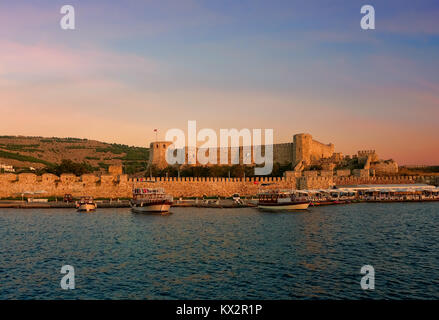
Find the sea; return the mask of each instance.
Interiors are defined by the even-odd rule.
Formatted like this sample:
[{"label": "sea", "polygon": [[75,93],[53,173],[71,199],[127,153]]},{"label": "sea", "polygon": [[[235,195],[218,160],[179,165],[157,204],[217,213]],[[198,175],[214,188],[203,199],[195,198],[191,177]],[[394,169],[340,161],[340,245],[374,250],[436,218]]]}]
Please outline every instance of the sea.
[{"label": "sea", "polygon": [[[260,211],[254,208],[225,209],[197,208],[171,208],[172,214],[164,216],[132,213],[129,208],[113,209],[98,209],[92,213],[79,213],[72,209],[0,209],[0,299],[276,299],[439,299],[439,202],[425,203],[362,203],[311,208],[307,211],[274,213]],[[368,287],[364,288],[364,281],[366,276]]]}]

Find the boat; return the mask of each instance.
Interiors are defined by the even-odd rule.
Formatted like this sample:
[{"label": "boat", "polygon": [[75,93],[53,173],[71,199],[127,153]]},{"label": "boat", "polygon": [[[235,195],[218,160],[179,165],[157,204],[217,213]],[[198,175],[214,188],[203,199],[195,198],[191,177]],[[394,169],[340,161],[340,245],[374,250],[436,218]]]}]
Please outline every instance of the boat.
[{"label": "boat", "polygon": [[280,190],[270,190],[258,194],[258,208],[265,211],[285,211],[304,210],[308,209],[311,202],[306,194],[296,191],[292,191],[288,190],[284,191]]},{"label": "boat", "polygon": [[307,190],[310,194],[311,206],[323,206],[339,204],[344,204],[351,203],[357,200],[357,193],[353,191],[336,190],[331,189],[327,190]]},{"label": "boat", "polygon": [[317,200],[316,200],[311,202],[311,206],[322,206],[333,205],[337,203],[334,201]]},{"label": "boat", "polygon": [[172,195],[165,193],[164,188],[134,188],[133,191],[133,198],[130,202],[130,205],[133,212],[138,213],[153,213],[164,214],[168,213],[173,201]]},{"label": "boat", "polygon": [[92,197],[81,197],[81,199],[80,200],[76,202],[76,205],[77,211],[84,211],[86,212],[95,211],[97,207],[97,205],[94,201]]}]

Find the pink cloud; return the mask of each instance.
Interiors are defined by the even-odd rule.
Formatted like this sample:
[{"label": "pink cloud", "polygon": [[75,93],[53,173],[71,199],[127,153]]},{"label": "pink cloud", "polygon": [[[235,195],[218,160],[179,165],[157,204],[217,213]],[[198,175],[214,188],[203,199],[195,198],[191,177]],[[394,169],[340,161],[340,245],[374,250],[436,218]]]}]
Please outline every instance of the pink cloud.
[{"label": "pink cloud", "polygon": [[37,76],[43,79],[52,77],[57,78],[85,78],[88,76],[108,76],[108,73],[116,74],[121,73],[153,74],[159,70],[156,62],[153,62],[143,57],[131,54],[122,54],[112,53],[94,48],[75,49],[59,46],[39,45],[28,45],[4,41],[0,41],[0,76],[3,80],[9,77],[21,77],[26,78]]}]

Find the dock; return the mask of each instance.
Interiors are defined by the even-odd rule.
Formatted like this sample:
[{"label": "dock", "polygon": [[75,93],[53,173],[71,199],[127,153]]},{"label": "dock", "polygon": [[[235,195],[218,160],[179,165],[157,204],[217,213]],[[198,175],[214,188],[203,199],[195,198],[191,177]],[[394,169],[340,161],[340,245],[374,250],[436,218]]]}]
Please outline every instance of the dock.
[{"label": "dock", "polygon": [[[245,200],[240,203],[237,203],[230,199],[210,200],[201,200],[192,199],[188,200],[175,200],[172,207],[185,207],[208,208],[236,208],[255,207],[256,204]],[[36,209],[69,208],[75,208],[75,203],[73,202],[65,203],[67,202],[29,202],[17,200],[0,200],[0,208]],[[102,201],[96,200],[97,208],[130,208],[130,204],[128,200],[112,201]]]}]

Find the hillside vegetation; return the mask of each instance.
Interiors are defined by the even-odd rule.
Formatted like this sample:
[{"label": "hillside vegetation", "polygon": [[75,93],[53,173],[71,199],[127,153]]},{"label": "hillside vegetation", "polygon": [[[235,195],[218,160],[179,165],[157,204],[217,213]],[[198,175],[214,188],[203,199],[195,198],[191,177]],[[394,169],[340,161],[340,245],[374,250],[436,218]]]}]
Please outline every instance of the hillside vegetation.
[{"label": "hillside vegetation", "polygon": [[149,155],[149,148],[137,147],[119,144],[112,144],[92,140],[73,138],[56,138],[13,136],[0,136],[0,164],[12,165],[17,172],[28,172],[30,167],[35,168],[37,172],[52,172],[59,169],[63,160],[68,160],[74,164],[79,164],[89,172],[98,173],[102,173],[106,171],[109,165],[123,165],[125,172],[129,174],[135,174],[146,170],[146,165]]}]

